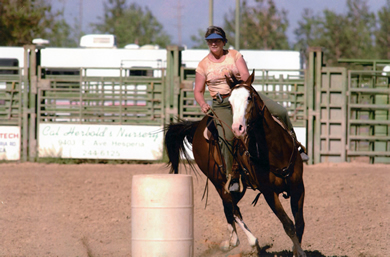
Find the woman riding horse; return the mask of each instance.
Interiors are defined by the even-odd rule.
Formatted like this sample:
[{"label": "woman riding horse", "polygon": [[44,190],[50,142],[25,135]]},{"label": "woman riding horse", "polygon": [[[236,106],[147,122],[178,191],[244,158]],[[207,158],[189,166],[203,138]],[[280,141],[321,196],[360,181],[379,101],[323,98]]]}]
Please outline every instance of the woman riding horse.
[{"label": "woman riding horse", "polygon": [[[245,61],[240,53],[235,50],[225,50],[224,47],[227,43],[226,34],[222,28],[215,26],[209,26],[205,36],[209,49],[209,53],[198,65],[196,69],[194,94],[196,100],[201,107],[202,112],[206,113],[210,110],[210,106],[206,102],[204,98],[205,88],[207,83],[210,94],[213,98],[212,108],[217,117],[224,122],[217,122],[218,133],[220,137],[224,138],[225,142],[220,141],[221,152],[226,165],[225,173],[228,181],[231,181],[233,158],[232,153],[232,141],[234,136],[231,130],[232,120],[232,114],[231,107],[229,103],[229,99],[231,90],[226,81],[225,76],[232,74],[239,80],[246,81],[250,75]],[[296,138],[293,128],[286,109],[263,94],[259,93],[271,114],[282,120],[292,134]],[[239,191],[238,183],[233,183],[229,188],[229,182],[225,191]],[[308,156],[301,150],[301,156],[303,161],[308,161]]]},{"label": "woman riding horse", "polygon": [[[185,142],[192,144],[192,151],[196,164],[214,186],[222,200],[225,216],[227,220],[230,234],[227,239],[220,244],[221,250],[228,251],[240,244],[236,227],[237,223],[244,232],[252,249],[259,253],[265,251],[260,246],[256,237],[248,228],[243,220],[238,203],[244,195],[248,187],[261,192],[253,201],[255,205],[261,193],[270,207],[282,223],[286,233],[291,239],[293,243],[293,253],[298,257],[306,256],[301,246],[302,237],[304,230],[303,208],[305,191],[303,181],[303,164],[297,148],[297,142],[285,128],[275,121],[252,85],[254,78],[254,73],[245,81],[237,80],[233,74],[227,81],[231,89],[231,95],[229,99],[234,114],[232,128],[236,137],[233,141],[234,157],[237,163],[234,167],[243,177],[243,185],[242,190],[227,193],[225,188],[228,183],[226,176],[221,168],[221,157],[214,126],[209,127],[211,118],[207,114],[201,121],[189,121],[181,120],[175,123],[171,123],[166,127],[165,144],[169,160],[168,164],[171,168],[171,173],[179,174],[180,157],[184,156],[191,165]],[[279,199],[280,192],[286,198],[291,198],[290,202],[295,224],[287,215]],[[205,134],[207,127],[211,133],[207,138]]]}]

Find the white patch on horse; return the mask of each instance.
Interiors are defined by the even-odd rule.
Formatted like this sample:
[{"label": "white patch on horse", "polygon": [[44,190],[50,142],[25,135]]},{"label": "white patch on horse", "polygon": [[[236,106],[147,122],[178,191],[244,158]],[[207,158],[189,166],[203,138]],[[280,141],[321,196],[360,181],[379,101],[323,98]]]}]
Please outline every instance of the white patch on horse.
[{"label": "white patch on horse", "polygon": [[243,221],[243,220],[236,216],[234,216],[235,220],[244,232],[247,237],[249,243],[251,247],[255,247],[258,243],[258,241],[257,239],[252,233]]},{"label": "white patch on horse", "polygon": [[233,121],[232,128],[234,133],[238,136],[244,135],[246,132],[246,123],[245,114],[248,103],[249,92],[246,88],[242,87],[232,91],[229,101],[232,107],[233,115]]}]

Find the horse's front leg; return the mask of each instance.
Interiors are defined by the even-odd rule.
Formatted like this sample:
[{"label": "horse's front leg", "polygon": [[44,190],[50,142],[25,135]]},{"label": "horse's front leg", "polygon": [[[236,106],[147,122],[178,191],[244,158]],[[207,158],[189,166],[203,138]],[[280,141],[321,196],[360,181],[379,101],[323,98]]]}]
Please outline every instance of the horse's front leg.
[{"label": "horse's front leg", "polygon": [[228,223],[228,229],[230,233],[230,236],[228,240],[221,241],[220,248],[222,251],[229,251],[234,248],[238,246],[240,243],[237,233],[236,228],[234,223]]},{"label": "horse's front leg", "polygon": [[238,201],[242,198],[245,192],[240,193],[235,193],[227,194],[223,192],[224,195],[222,197],[224,209],[225,216],[227,220],[228,224],[228,229],[230,233],[229,239],[222,242],[220,246],[223,251],[228,251],[238,246],[240,243],[237,233],[236,226],[236,222],[241,228],[247,237],[249,243],[252,248],[257,251],[259,250],[258,239],[253,235],[244,222],[239,208],[237,205]]},{"label": "horse's front leg", "polygon": [[260,247],[258,243],[258,240],[252,233],[246,225],[243,220],[242,217],[235,216],[235,220],[238,225],[239,225],[246,235],[250,246],[252,247],[253,252],[260,252]]},{"label": "horse's front leg", "polygon": [[296,229],[294,224],[290,218],[289,218],[284,209],[279,199],[278,194],[270,190],[262,190],[262,192],[268,204],[273,211],[279,219],[283,225],[285,231],[288,236],[289,236],[293,243],[293,252],[294,256],[299,257],[306,257],[306,255],[302,248],[301,249],[300,241],[296,233]]},{"label": "horse's front leg", "polygon": [[221,250],[225,251],[229,251],[234,248],[238,246],[240,243],[237,232],[235,223],[234,210],[234,205],[232,201],[231,197],[226,196],[222,198],[223,202],[225,216],[227,220],[228,224],[228,228],[230,235],[229,234],[229,239],[226,240],[221,242],[220,246]]}]

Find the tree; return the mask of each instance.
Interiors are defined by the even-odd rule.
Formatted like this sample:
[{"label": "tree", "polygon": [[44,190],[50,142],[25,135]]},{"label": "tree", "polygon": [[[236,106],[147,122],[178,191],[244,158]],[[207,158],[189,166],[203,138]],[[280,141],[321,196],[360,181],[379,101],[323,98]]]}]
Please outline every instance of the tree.
[{"label": "tree", "polygon": [[296,36],[296,42],[294,46],[295,50],[302,50],[306,49],[310,46],[319,46],[318,40],[320,37],[319,33],[319,29],[321,22],[321,18],[313,14],[312,10],[308,9],[304,9],[302,16],[302,20],[298,21],[298,28],[293,32]]},{"label": "tree", "polygon": [[[257,4],[254,6],[248,6],[246,0],[243,0],[240,6],[240,49],[263,49],[267,50],[276,49],[289,49],[289,47],[286,32],[288,25],[286,10],[278,11],[273,0],[269,0],[265,3],[266,0],[254,0]],[[229,13],[224,16],[224,29],[227,35],[228,42],[227,46],[233,45],[235,36],[235,10],[230,10]],[[208,48],[204,38],[205,31],[200,30],[197,35],[190,36],[192,40],[197,43],[194,48]]]},{"label": "tree", "polygon": [[74,43],[69,37],[71,29],[70,27],[63,18],[63,10],[53,12],[51,5],[44,0],[3,0],[0,4],[0,45],[11,46],[21,46],[27,44],[31,44],[34,38],[43,38],[51,40],[51,46],[63,46],[67,44],[73,45]]},{"label": "tree", "polygon": [[143,8],[134,3],[129,6],[126,5],[126,0],[108,0],[108,3],[104,3],[104,17],[99,17],[102,23],[91,24],[95,32],[112,34],[116,36],[119,48],[131,43],[135,43],[140,45],[149,44],[157,44],[163,47],[167,46],[171,41],[170,36],[165,33],[162,26],[147,7]]},{"label": "tree", "polygon": [[390,59],[390,0],[387,0],[385,5],[382,9],[378,11],[378,20],[379,28],[376,32],[376,51],[378,55],[378,58],[383,59]]},{"label": "tree", "polygon": [[317,46],[327,46],[324,48],[325,58],[329,64],[338,62],[336,61],[343,56],[345,57],[349,47],[351,47],[351,45],[347,43],[349,41],[348,34],[348,21],[344,15],[340,15],[328,10],[323,10],[324,17],[320,26],[316,29],[318,30],[316,34],[320,37],[316,41]]},{"label": "tree", "polygon": [[[284,9],[280,11],[277,9],[273,0],[255,0],[256,4],[252,7],[248,6],[246,0],[243,0],[240,9],[240,48],[245,49],[262,49],[266,50],[277,49],[289,49],[289,47],[286,32],[288,26],[287,13]],[[231,12],[224,17],[226,31],[229,39],[235,39],[235,16],[234,11],[229,11]]]},{"label": "tree", "polygon": [[69,26],[67,22],[62,18],[61,19],[56,21],[51,25],[49,29],[42,32],[40,37],[43,38],[48,39],[50,42],[50,46],[63,47],[77,47],[78,38],[80,38],[75,33],[75,29]]},{"label": "tree", "polygon": [[298,27],[294,32],[298,41],[293,48],[297,49],[306,49],[311,46],[319,46],[324,47],[324,55],[327,64],[336,64],[338,59],[343,58],[350,58],[354,59],[361,58],[372,58],[374,54],[373,42],[375,23],[375,15],[370,12],[365,0],[347,0],[348,13],[344,14],[336,14],[335,12],[325,9],[322,16],[320,15],[314,16],[310,10],[304,10],[302,17],[304,19],[298,22]]},{"label": "tree", "polygon": [[198,49],[207,49],[208,47],[207,43],[205,39],[205,35],[206,31],[201,29],[198,30],[198,35],[193,35],[192,34],[191,39],[195,44],[193,47],[193,48]]},{"label": "tree", "polygon": [[346,17],[346,26],[350,28],[349,30],[346,30],[347,41],[350,46],[346,48],[346,50],[343,54],[347,58],[362,58],[366,59],[375,57],[374,50],[374,35],[376,23],[375,14],[369,11],[369,7],[367,4],[367,0],[347,0],[348,11]]}]

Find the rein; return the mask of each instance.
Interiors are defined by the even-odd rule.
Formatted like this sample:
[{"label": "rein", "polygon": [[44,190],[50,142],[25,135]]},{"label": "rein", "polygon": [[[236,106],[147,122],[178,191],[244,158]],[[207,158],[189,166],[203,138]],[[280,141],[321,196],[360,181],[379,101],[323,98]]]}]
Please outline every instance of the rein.
[{"label": "rein", "polygon": [[[211,118],[218,121],[222,124],[223,123],[227,127],[233,132],[232,128],[225,122],[219,118],[218,117],[213,109],[210,107],[210,112],[208,112],[206,115]],[[223,132],[223,136],[222,138],[226,141],[233,141],[234,139],[234,138],[230,140],[226,139],[225,130],[223,126],[222,125]],[[211,112],[213,115],[210,114],[210,113]]]}]

